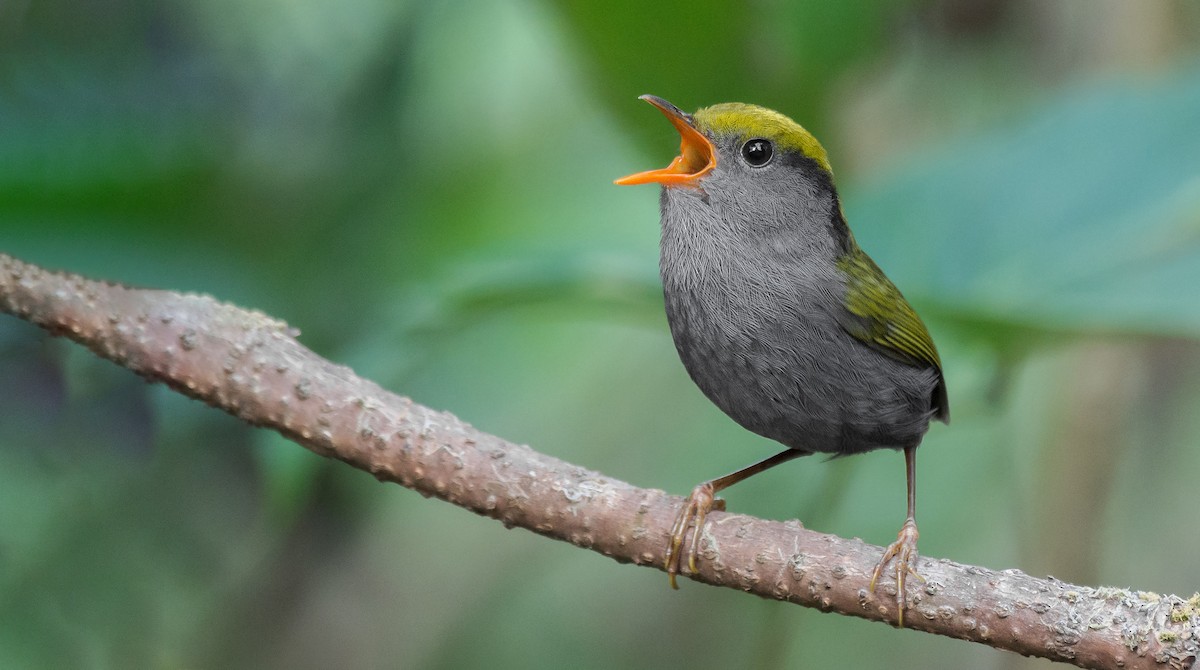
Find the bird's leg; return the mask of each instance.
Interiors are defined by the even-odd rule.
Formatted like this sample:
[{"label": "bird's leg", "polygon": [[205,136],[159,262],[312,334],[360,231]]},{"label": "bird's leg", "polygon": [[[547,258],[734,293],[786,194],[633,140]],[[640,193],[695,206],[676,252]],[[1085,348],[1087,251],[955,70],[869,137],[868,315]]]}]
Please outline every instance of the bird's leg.
[{"label": "bird's leg", "polygon": [[688,571],[693,574],[697,572],[696,557],[699,552],[701,530],[707,513],[713,509],[724,510],[724,502],[715,497],[717,493],[747,478],[790,460],[811,453],[803,450],[787,449],[752,465],[719,478],[702,483],[696,486],[686,500],[673,525],[665,559],[665,568],[668,573],[671,587],[677,589],[676,576],[681,570],[683,541],[689,526],[694,524],[695,528],[688,554]]},{"label": "bird's leg", "polygon": [[903,620],[906,604],[905,582],[909,573],[924,583],[924,579],[913,567],[917,558],[917,542],[919,535],[915,519],[915,460],[916,446],[905,448],[907,492],[907,519],[898,534],[897,540],[888,547],[874,570],[869,591],[874,592],[878,580],[886,565],[894,558],[896,562],[895,566],[898,610],[897,623],[898,627],[903,627]]}]

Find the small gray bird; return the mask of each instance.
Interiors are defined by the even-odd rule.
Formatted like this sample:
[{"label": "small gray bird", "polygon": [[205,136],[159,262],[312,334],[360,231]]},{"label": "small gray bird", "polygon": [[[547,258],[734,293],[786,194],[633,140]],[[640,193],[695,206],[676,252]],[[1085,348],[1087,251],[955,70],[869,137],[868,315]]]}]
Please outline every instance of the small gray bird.
[{"label": "small gray bird", "polygon": [[661,98],[641,96],[660,110],[681,134],[681,152],[667,168],[634,174],[616,181],[623,185],[661,183],[661,272],[668,322],[679,356],[692,379],[711,401],[746,429],[784,444],[788,448],[756,464],[696,486],[675,521],[664,563],[673,588],[681,568],[685,533],[694,524],[687,571],[695,573],[703,522],[719,491],[787,460],[817,452],[838,456],[885,448],[905,450],[908,518],[874,571],[871,590],[887,564],[895,558],[899,626],[903,626],[906,575],[916,575],[915,452],[932,419],[949,422],[948,400],[939,356],[925,325],[894,285],[858,246],[845,221],[825,150],[809,132],[783,114],[757,106],[737,103],[718,104],[689,115]]}]

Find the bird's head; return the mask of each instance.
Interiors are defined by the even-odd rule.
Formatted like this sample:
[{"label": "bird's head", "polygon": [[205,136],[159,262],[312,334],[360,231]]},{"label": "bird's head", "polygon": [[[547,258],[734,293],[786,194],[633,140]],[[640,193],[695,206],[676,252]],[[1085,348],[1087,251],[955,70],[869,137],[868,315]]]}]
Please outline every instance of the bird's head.
[{"label": "bird's head", "polygon": [[658,108],[681,135],[681,153],[665,168],[641,172],[615,180],[620,185],[658,183],[668,187],[679,186],[702,188],[710,177],[732,177],[739,181],[775,181],[779,173],[812,171],[832,182],[832,172],[825,150],[814,136],[787,116],[763,107],[741,103],[724,103],[701,109],[694,114],[687,114],[666,100],[651,95],[640,97]]},{"label": "bird's head", "polygon": [[750,240],[759,234],[773,238],[780,230],[789,230],[806,237],[808,244],[819,244],[828,239],[835,248],[845,248],[848,238],[833,182],[833,176],[825,150],[810,132],[783,114],[759,106],[740,103],[721,103],[689,114],[660,98],[645,94],[642,98],[660,110],[681,135],[681,152],[667,167],[633,174],[615,181],[620,185],[658,183],[664,187],[664,222],[676,220],[667,215],[676,215],[694,229],[713,231],[718,222]]}]

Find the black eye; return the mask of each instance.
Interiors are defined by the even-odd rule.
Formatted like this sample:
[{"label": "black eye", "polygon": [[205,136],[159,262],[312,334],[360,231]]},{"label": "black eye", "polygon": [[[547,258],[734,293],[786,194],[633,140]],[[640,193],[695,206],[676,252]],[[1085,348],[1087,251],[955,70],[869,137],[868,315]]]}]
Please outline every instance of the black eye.
[{"label": "black eye", "polygon": [[754,167],[760,167],[764,166],[770,162],[773,156],[773,147],[770,141],[760,138],[756,138],[747,141],[742,147],[741,152],[743,159],[750,165]]}]

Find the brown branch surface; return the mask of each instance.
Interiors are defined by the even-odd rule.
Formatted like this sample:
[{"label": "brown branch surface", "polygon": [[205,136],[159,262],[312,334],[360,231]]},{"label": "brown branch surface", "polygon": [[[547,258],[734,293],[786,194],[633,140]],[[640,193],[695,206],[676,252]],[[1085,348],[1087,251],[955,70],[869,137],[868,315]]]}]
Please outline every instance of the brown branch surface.
[{"label": "brown branch surface", "polygon": [[[621,562],[660,567],[670,527],[681,499],[658,490],[642,489],[476,430],[448,413],[433,410],[385,390],[303,347],[285,323],[202,295],[135,289],[49,271],[0,254],[0,310],[72,339],[105,358],[256,425],[270,427],[312,451],[488,517],[603,554]],[[1196,668],[1200,638],[1200,595],[1188,599],[1120,589],[1079,586],[1052,579],[922,558],[918,567],[928,582],[910,587],[906,627],[1092,668]],[[866,586],[881,549],[858,541],[806,530],[796,522],[772,522],[737,514],[714,512],[705,526],[698,581],[889,624],[895,621],[895,589],[890,578],[872,595]]]}]

